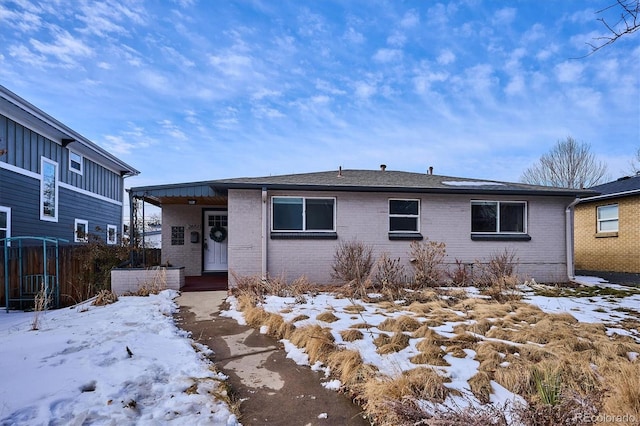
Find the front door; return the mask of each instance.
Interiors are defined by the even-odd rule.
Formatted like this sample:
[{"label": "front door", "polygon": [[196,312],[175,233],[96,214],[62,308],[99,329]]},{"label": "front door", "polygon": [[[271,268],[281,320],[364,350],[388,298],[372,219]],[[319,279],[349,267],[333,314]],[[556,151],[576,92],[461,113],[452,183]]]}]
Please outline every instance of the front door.
[{"label": "front door", "polygon": [[204,245],[203,249],[204,253],[204,271],[228,271],[228,266],[227,247],[228,237],[227,232],[228,228],[227,221],[227,211],[206,211],[204,219],[204,230],[203,241]]}]

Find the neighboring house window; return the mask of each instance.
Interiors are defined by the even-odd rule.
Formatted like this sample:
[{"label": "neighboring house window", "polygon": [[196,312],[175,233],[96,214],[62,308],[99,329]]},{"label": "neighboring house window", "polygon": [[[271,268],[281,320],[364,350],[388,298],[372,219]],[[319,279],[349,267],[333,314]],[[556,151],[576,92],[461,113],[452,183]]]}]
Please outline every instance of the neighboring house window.
[{"label": "neighboring house window", "polygon": [[418,199],[389,199],[389,232],[419,232],[419,226],[420,204]]},{"label": "neighboring house window", "polygon": [[40,218],[41,220],[57,222],[58,218],[58,165],[59,164],[43,157],[41,159],[41,183],[40,206]]},{"label": "neighboring house window", "polygon": [[106,241],[108,245],[115,245],[117,242],[117,226],[113,225],[107,225]]},{"label": "neighboring house window", "polygon": [[88,242],[88,221],[81,219],[75,219],[75,223],[74,228],[75,228],[74,237],[74,242],[79,242],[83,243]]},{"label": "neighboring house window", "polygon": [[496,201],[472,201],[471,204],[471,229],[473,233],[526,233],[526,214],[527,206],[526,202]]},{"label": "neighboring house window", "polygon": [[69,169],[74,172],[80,174],[84,173],[83,172],[83,157],[80,155],[72,151],[69,151]]},{"label": "neighboring house window", "polygon": [[609,205],[597,207],[597,232],[617,232],[619,219],[618,214],[618,204],[612,204],[614,205]]},{"label": "neighboring house window", "polygon": [[335,198],[316,198],[294,197],[272,197],[272,229],[275,231],[309,231],[313,232],[324,231],[335,231]]},{"label": "neighboring house window", "polygon": [[171,245],[184,245],[184,230],[185,230],[184,226],[172,226],[171,229]]},{"label": "neighboring house window", "polygon": [[[11,209],[8,207],[0,206],[0,239],[9,238],[11,237]],[[0,242],[0,248],[6,244],[4,242]]]}]

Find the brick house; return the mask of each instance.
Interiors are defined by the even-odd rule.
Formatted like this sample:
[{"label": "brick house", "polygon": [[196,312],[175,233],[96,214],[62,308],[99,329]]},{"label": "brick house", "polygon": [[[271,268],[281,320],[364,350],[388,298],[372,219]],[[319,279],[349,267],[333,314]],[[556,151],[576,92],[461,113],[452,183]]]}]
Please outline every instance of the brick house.
[{"label": "brick house", "polygon": [[162,261],[184,269],[187,277],[234,272],[240,275],[281,276],[291,281],[303,275],[315,283],[329,283],[334,253],[339,243],[356,239],[372,246],[376,257],[385,252],[407,264],[410,241],[427,239],[446,243],[446,262],[453,265],[457,260],[470,265],[507,249],[517,254],[519,274],[525,278],[533,277],[540,282],[565,282],[573,276],[572,212],[571,208],[579,197],[596,194],[589,191],[534,186],[525,184],[478,180],[387,170],[382,166],[380,170],[345,170],[263,177],[226,179],[200,182],[131,188],[129,192],[131,202],[140,199],[162,208]]},{"label": "brick house", "polygon": [[640,173],[634,176],[627,176],[612,182],[590,188],[601,195],[584,198],[575,206],[575,266],[576,270],[640,274]]}]

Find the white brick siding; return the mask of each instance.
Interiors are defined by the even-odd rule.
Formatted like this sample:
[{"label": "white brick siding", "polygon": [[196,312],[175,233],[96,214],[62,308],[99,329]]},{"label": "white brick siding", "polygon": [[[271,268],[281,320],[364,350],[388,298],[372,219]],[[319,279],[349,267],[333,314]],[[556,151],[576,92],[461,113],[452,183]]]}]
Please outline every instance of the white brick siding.
[{"label": "white brick siding", "polygon": [[[493,254],[507,249],[515,251],[519,264],[518,273],[525,278],[533,277],[540,282],[556,282],[567,281],[564,208],[573,200],[568,198],[538,197],[522,197],[377,193],[269,191],[268,214],[271,214],[271,196],[284,195],[336,197],[336,216],[338,240],[268,240],[268,271],[271,276],[283,276],[289,281],[304,275],[313,282],[324,283],[330,282],[331,263],[338,244],[343,241],[358,240],[373,246],[376,257],[386,251],[393,258],[400,257],[406,265],[408,261],[409,241],[391,241],[388,237],[388,198],[421,199],[420,231],[425,238],[446,243],[447,262],[453,264],[456,259],[466,263],[485,260]],[[229,190],[229,269],[241,275],[258,275],[261,271],[261,192],[257,190]],[[472,199],[528,201],[528,232],[532,241],[472,241],[470,237],[471,232],[470,203]],[[412,270],[407,264],[407,273]]]}]

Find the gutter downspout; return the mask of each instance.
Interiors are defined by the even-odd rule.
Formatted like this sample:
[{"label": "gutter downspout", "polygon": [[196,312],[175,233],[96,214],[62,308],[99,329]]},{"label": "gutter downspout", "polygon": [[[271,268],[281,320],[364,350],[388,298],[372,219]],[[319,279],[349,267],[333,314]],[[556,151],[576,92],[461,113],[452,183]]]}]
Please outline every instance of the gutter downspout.
[{"label": "gutter downspout", "polygon": [[566,207],[565,211],[566,233],[565,231],[566,247],[567,269],[567,274],[570,281],[575,282],[574,256],[574,251],[573,230],[574,226],[573,221],[573,214],[575,205],[579,203],[581,199],[577,198]]},{"label": "gutter downspout", "polygon": [[262,191],[262,212],[261,216],[262,222],[261,226],[262,230],[261,241],[262,246],[261,249],[261,276],[263,281],[266,281],[268,277],[267,263],[268,231],[268,226],[269,226],[267,214],[267,202],[268,198],[267,193],[267,188],[263,186]]}]

